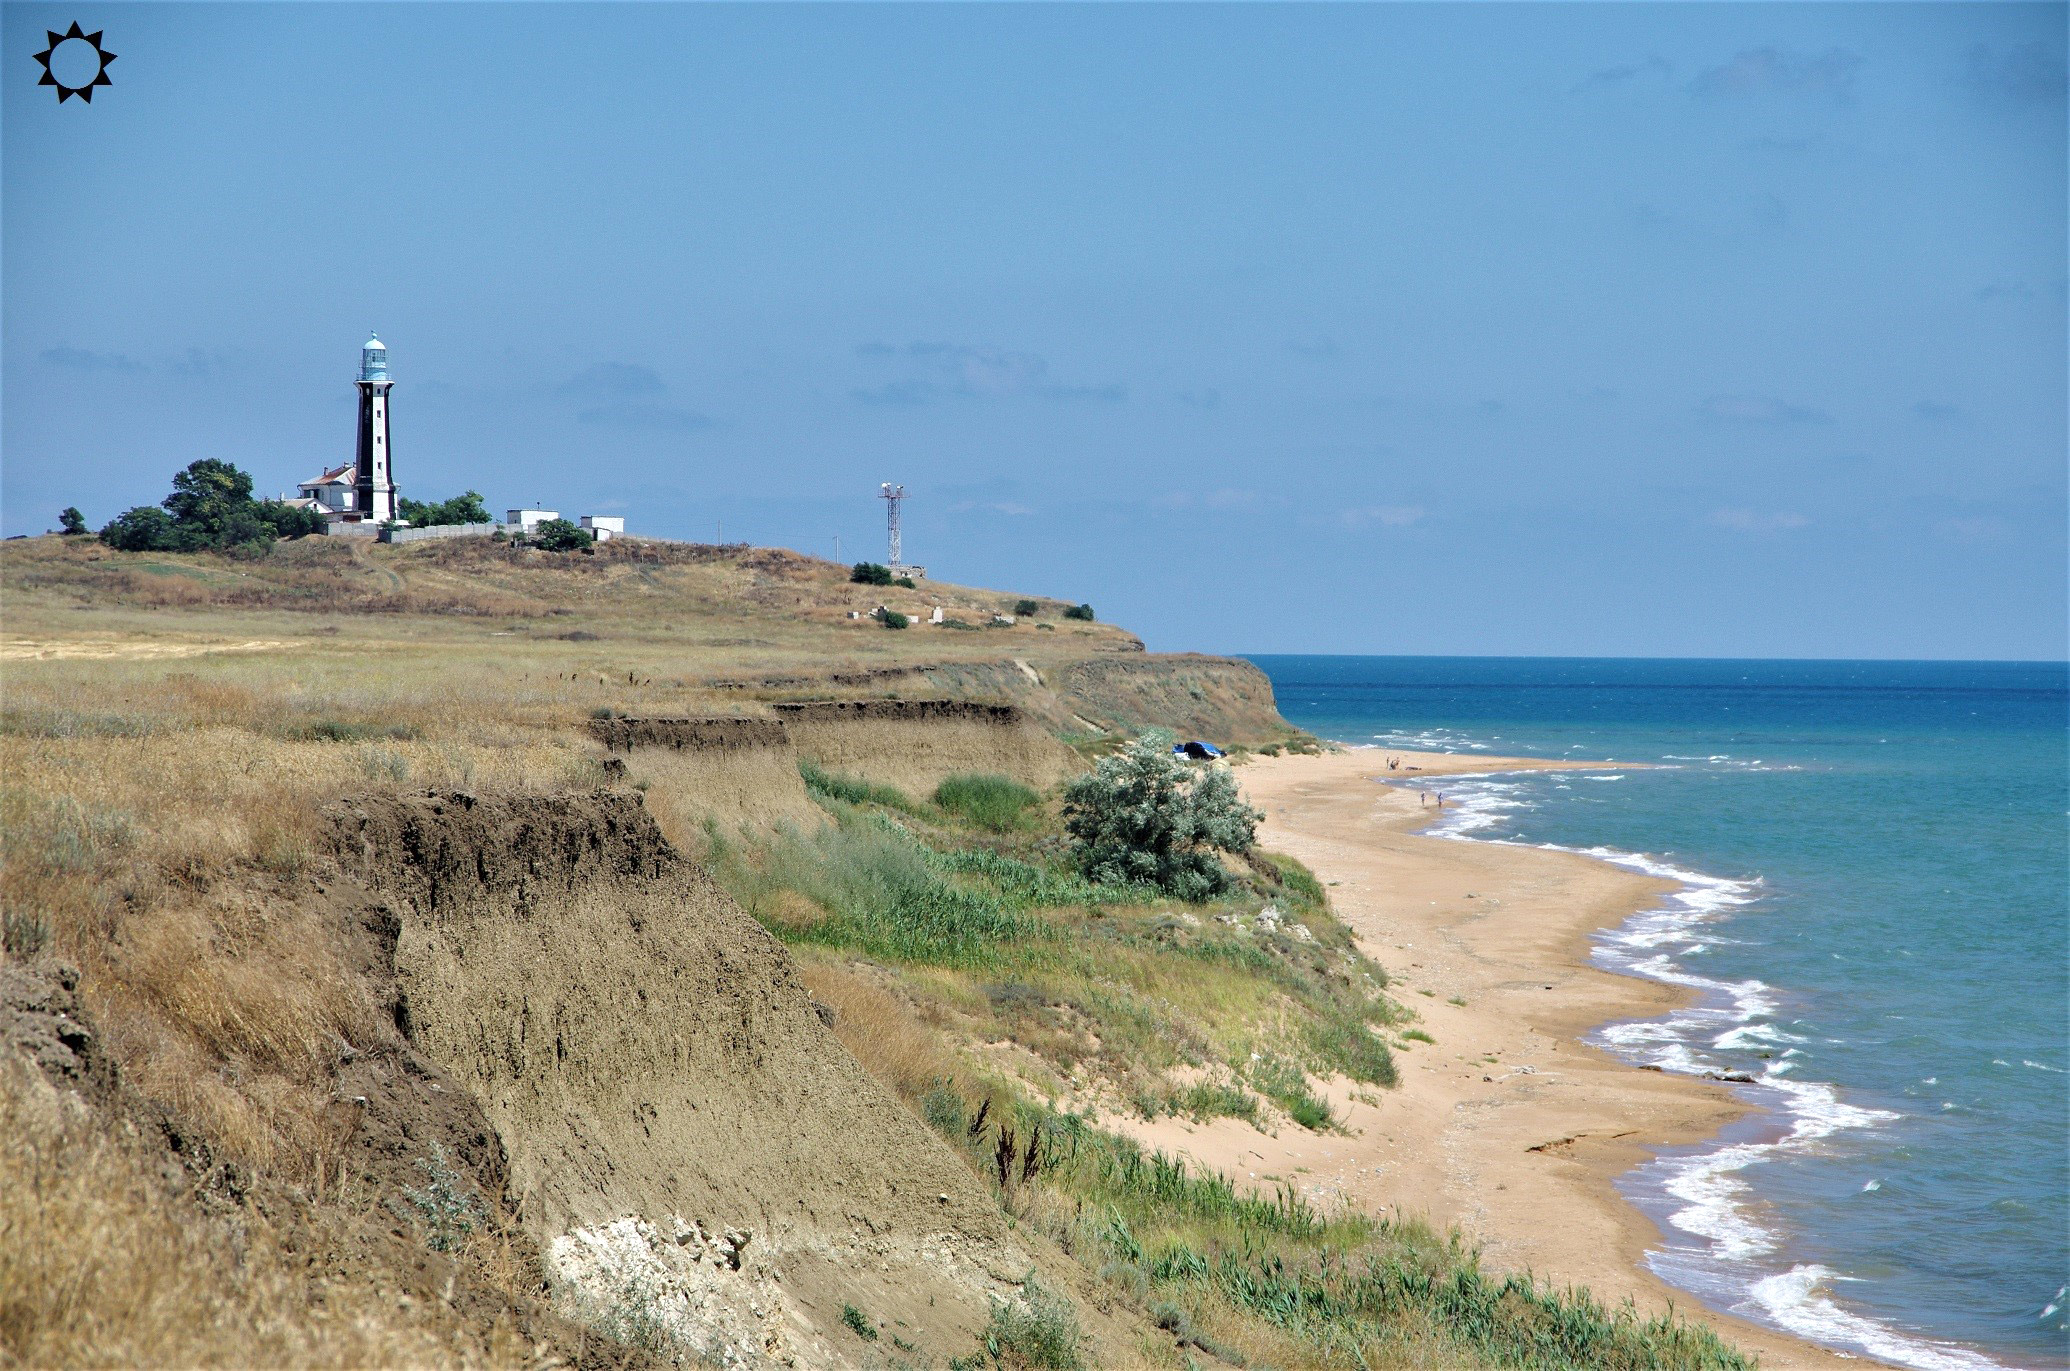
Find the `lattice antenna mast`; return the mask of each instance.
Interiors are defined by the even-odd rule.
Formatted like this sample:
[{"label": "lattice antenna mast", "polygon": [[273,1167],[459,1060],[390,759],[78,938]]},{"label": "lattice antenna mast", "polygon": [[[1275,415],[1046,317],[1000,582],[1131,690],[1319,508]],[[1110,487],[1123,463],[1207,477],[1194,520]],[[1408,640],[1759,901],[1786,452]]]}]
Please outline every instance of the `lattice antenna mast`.
[{"label": "lattice antenna mast", "polygon": [[903,563],[900,513],[901,505],[906,493],[903,486],[883,483],[879,495],[887,501],[888,567],[899,567]]}]

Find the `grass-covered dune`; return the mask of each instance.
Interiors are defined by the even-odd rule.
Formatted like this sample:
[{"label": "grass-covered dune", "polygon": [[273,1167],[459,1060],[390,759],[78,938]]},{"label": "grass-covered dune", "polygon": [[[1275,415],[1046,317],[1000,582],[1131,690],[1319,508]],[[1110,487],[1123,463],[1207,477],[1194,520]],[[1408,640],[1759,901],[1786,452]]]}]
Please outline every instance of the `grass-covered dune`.
[{"label": "grass-covered dune", "polygon": [[[1639,1318],[1512,1273],[1487,1274],[1458,1241],[1411,1222],[1320,1209],[1292,1190],[1204,1174],[1128,1141],[1125,1123],[1184,1114],[1283,1130],[1339,1130],[1324,1087],[1386,1094],[1411,1019],[1300,866],[1265,853],[1229,858],[1230,883],[1205,902],[1088,878],[1073,858],[1056,781],[1145,723],[1296,746],[1255,671],[1211,658],[1157,658],[1119,629],[1043,613],[1008,628],[886,630],[849,616],[883,594],[793,553],[612,544],[589,558],[457,543],[396,549],[306,540],[259,559],[128,553],[51,537],[0,547],[5,699],[0,704],[0,1029],[0,1360],[23,1364],[631,1366],[695,1363],[718,1332],[751,1349],[727,1293],[738,1272],[775,1282],[800,1318],[801,1363],[879,1366],[1739,1366],[1703,1328]],[[840,1218],[885,1267],[969,1282],[957,1325],[934,1323],[924,1279],[856,1281],[800,1244],[762,1268],[707,1225],[699,1258],[667,1225],[690,1200],[654,1199],[642,1242],[675,1266],[618,1267],[607,1212],[562,1206],[587,1236],[586,1298],[572,1298],[527,1183],[573,1155],[617,1197],[687,1195],[639,1159],[662,1152],[640,1092],[615,1087],[609,1034],[556,1033],[555,1014],[665,1006],[670,962],[640,883],[666,868],[754,952],[712,947],[713,984],[751,1004],[779,966],[819,1003],[821,1026],[793,1037],[849,1053],[960,1184],[922,1183],[888,1157],[868,1188],[898,1203]],[[783,702],[828,697],[1010,703],[1058,740],[994,769],[976,744],[928,761],[924,728],[816,761],[770,728]],[[547,839],[502,847],[453,828],[341,842],[338,812],[414,813],[432,794],[510,814]],[[1030,1266],[970,1275],[956,1232],[926,1233],[916,1215],[977,1205]],[[552,997],[495,979],[512,943],[579,907],[553,960]],[[698,1019],[745,1073],[773,1057],[747,1018]],[[422,872],[500,892],[447,927]],[[687,730],[725,742],[708,755],[625,720],[755,720]],[[916,593],[972,615],[1019,598],[924,584]],[[463,987],[467,1005],[409,1003],[409,977]],[[608,1129],[536,1103],[562,1092],[612,1113]],[[669,1061],[668,1023],[639,1023],[641,1061]],[[637,855],[595,877],[597,855],[643,824]],[[697,1167],[723,1163],[723,1116],[708,1127]],[[606,992],[581,979],[594,954],[622,983]]]},{"label": "grass-covered dune", "polygon": [[1168,1338],[1177,1364],[1487,1367],[1737,1367],[1750,1364],[1699,1325],[1617,1309],[1520,1273],[1488,1274],[1466,1244],[1416,1221],[1318,1209],[1287,1184],[1241,1185],[1145,1149],[1087,1117],[1237,1116],[1267,1130],[1340,1128],[1315,1086],[1327,1078],[1383,1093],[1396,1079],[1389,1042],[1414,1034],[1411,1012],[1387,996],[1385,971],[1358,953],[1313,876],[1288,858],[1256,853],[1229,892],[1206,905],[1183,905],[1148,889],[1092,886],[1059,860],[1054,806],[998,777],[956,777],[927,798],[809,768],[805,779],[834,822],[739,840],[708,830],[704,852],[723,885],[798,955],[805,984],[834,1011],[836,1034],[988,1178],[1008,1212],[1094,1269],[1117,1300],[1144,1313]]}]

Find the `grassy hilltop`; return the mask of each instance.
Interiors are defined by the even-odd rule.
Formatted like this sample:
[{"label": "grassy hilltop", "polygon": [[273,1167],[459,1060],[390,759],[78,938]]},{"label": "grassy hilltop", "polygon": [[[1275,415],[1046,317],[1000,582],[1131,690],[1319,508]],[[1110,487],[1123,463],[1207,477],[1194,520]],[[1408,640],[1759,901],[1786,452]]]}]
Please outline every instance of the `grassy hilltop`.
[{"label": "grassy hilltop", "polygon": [[[1124,1136],[1127,1119],[1236,1117],[1264,1130],[1337,1128],[1322,1086],[1385,1092],[1413,1022],[1299,864],[1261,852],[1233,862],[1230,888],[1204,904],[1087,880],[1070,861],[1054,778],[1153,723],[1250,746],[1302,745],[1246,663],[1152,655],[1119,627],[1062,618],[1063,600],[998,628],[1022,596],[924,582],[917,590],[850,585],[845,569],[783,551],[614,542],[589,555],[517,551],[475,540],[392,548],[310,538],[255,559],[137,553],[47,537],[1,548],[6,962],[0,965],[0,1138],[0,1358],[25,1363],[636,1365],[763,1359],[782,1337],[801,1366],[1742,1366],[1710,1333],[1483,1271],[1460,1242],[1415,1223],[1317,1209],[1280,1177],[1241,1186],[1146,1152]],[[653,1225],[699,1204],[757,1217],[726,1261],[683,1266],[689,1238],[641,1239],[636,1264],[576,1282],[559,1244],[631,1209]],[[894,630],[848,616],[883,603],[971,624]],[[1014,704],[1019,714],[904,706],[942,698]],[[880,702],[845,713],[782,708],[827,697]],[[731,1119],[776,1138],[726,1154]],[[900,1245],[930,1225],[951,1235],[920,1252]]]}]

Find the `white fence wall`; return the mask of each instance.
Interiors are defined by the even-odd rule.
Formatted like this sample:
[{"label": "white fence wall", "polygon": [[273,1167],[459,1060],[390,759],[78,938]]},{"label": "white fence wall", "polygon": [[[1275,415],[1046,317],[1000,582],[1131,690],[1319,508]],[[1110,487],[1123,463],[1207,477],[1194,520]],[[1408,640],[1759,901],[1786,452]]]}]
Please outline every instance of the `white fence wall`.
[{"label": "white fence wall", "polygon": [[408,543],[436,539],[490,536],[507,528],[503,523],[490,522],[475,524],[433,526],[418,528],[384,528],[380,530],[380,541],[390,543]]}]

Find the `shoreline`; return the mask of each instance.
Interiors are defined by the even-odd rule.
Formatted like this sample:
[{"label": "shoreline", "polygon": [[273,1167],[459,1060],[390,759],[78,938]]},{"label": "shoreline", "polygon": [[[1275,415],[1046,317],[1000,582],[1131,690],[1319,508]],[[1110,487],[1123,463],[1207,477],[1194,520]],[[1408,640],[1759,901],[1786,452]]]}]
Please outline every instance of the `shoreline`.
[{"label": "shoreline", "polygon": [[[1251,802],[1265,812],[1260,845],[1303,861],[1330,889],[1336,912],[1390,977],[1390,991],[1435,1041],[1397,1044],[1398,1087],[1376,1092],[1336,1082],[1325,1091],[1350,1137],[1289,1129],[1267,1136],[1235,1120],[1134,1122],[1121,1128],[1148,1145],[1183,1154],[1241,1180],[1288,1180],[1316,1200],[1458,1226],[1498,1269],[1525,1270],[1588,1289],[1607,1307],[1630,1298],[1644,1314],[1674,1311],[1705,1323],[1771,1368],[1876,1364],[1710,1308],[1650,1272],[1644,1258],[1664,1241],[1660,1228],[1615,1183],[1662,1148],[1702,1144],[1761,1111],[1721,1083],[1640,1068],[1586,1042],[1588,1033],[1612,1022],[1657,1017],[1697,1002],[1695,990],[1604,970],[1592,961],[1594,934],[1625,922],[1681,886],[1583,853],[1445,839],[1420,833],[1438,814],[1417,802],[1414,781],[1495,772],[1610,769],[1621,764],[1364,749],[1322,755],[1250,759],[1236,773]],[[1401,756],[1403,770],[1387,772],[1382,757]]]}]

